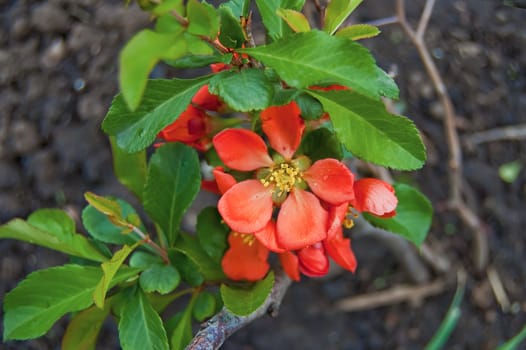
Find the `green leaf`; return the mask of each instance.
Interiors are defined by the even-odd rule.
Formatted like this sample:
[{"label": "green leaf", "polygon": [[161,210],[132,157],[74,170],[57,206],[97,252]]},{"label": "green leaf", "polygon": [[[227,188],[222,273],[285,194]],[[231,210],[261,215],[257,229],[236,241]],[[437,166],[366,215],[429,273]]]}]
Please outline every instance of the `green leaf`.
[{"label": "green leaf", "polygon": [[178,68],[195,68],[207,66],[214,63],[222,63],[229,64],[232,59],[233,54],[228,54],[224,55],[191,55],[185,56],[177,60],[168,62],[171,66]]},{"label": "green leaf", "polygon": [[[13,339],[27,339],[41,336],[61,317],[66,313],[78,311],[88,307],[93,303],[92,296],[95,286],[102,276],[101,268],[76,265],[65,265],[35,272],[31,274],[14,289],[5,296],[4,303],[4,340]],[[111,283],[110,287],[127,279],[138,272],[134,269],[121,269]]]},{"label": "green leaf", "polygon": [[116,200],[110,198],[97,195],[91,192],[85,192],[84,196],[87,202],[101,213],[105,215],[112,223],[118,226],[127,227],[128,224],[122,215],[122,210],[120,206]]},{"label": "green leaf", "polygon": [[219,95],[233,110],[244,112],[257,110],[261,110],[269,106],[272,100],[274,89],[272,85],[263,71],[259,69],[244,69],[239,72],[231,71],[226,71],[215,75],[210,81],[209,90],[212,94]]},{"label": "green leaf", "polygon": [[147,252],[141,251],[136,251],[131,255],[130,259],[129,264],[131,267],[138,268],[143,270],[152,265],[156,264],[160,264],[163,262],[161,258],[157,255],[154,255]]},{"label": "green leaf", "polygon": [[195,263],[186,255],[173,249],[168,250],[170,260],[174,266],[176,266],[183,280],[192,286],[200,286],[204,282],[204,278],[200,272],[199,266]]},{"label": "green leaf", "polygon": [[178,321],[172,334],[170,342],[172,349],[185,349],[186,345],[188,345],[192,339],[192,311],[195,301],[195,297],[193,296],[189,304],[185,309],[183,313],[175,315],[176,319],[172,322]]},{"label": "green leaf", "polygon": [[141,273],[139,280],[140,285],[143,290],[148,293],[153,292],[158,292],[161,294],[166,294],[172,292],[179,284],[181,278],[177,269],[173,265],[158,264],[154,264]]},{"label": "green leaf", "polygon": [[250,8],[250,0],[230,0],[220,5],[220,8],[225,8],[225,7],[231,10],[234,17],[237,18],[243,17],[246,18],[248,17]]},{"label": "green leaf", "polygon": [[349,87],[356,91],[376,99],[383,95],[392,98],[397,98],[398,90],[393,80],[377,67],[373,58],[367,49],[359,44],[343,38],[335,37],[323,32],[314,30],[309,32],[293,34],[269,45],[239,50],[261,61],[267,66],[273,68],[288,85],[298,88],[304,88],[315,85],[323,85],[336,84]]},{"label": "green leaf", "polygon": [[322,117],[324,113],[321,103],[307,93],[301,93],[295,97],[295,101],[301,109],[301,115],[303,119],[308,120],[316,120]]},{"label": "green leaf", "polygon": [[219,263],[213,260],[203,249],[196,238],[188,234],[182,233],[179,236],[175,246],[176,250],[184,254],[195,264],[199,267],[199,270],[203,276],[207,281],[216,281],[225,279],[226,277],[223,272]]},{"label": "green leaf", "polygon": [[81,258],[101,262],[108,259],[101,252],[92,245],[86,237],[75,232],[75,225],[73,220],[64,212],[57,209],[41,209],[36,211],[29,217],[27,222],[21,219],[16,218],[0,226],[0,238],[8,238],[15,239],[35,244]]},{"label": "green leaf", "polygon": [[115,137],[110,137],[111,146],[113,158],[113,166],[114,172],[118,180],[133,193],[137,198],[142,199],[143,190],[146,179],[147,168],[146,161],[146,151],[141,151],[131,154],[124,151],[117,145]]},{"label": "green leaf", "polygon": [[93,295],[93,300],[96,306],[102,309],[104,306],[106,294],[114,277],[117,273],[128,256],[132,251],[136,248],[137,244],[133,246],[124,245],[121,249],[114,253],[113,257],[108,261],[101,264],[103,274],[101,278],[95,288]]},{"label": "green leaf", "polygon": [[261,16],[269,38],[274,41],[292,32],[291,28],[275,13],[280,9],[290,9],[298,11],[302,8],[305,1],[303,0],[256,0],[256,4]]},{"label": "green leaf", "polygon": [[387,112],[383,103],[369,99],[359,94],[348,91],[330,91],[326,92],[316,91],[308,92],[318,99],[329,114],[333,124],[336,134],[342,143],[356,156],[370,162],[400,170],[412,170],[422,167],[426,158],[425,149],[419,134],[412,121],[405,117],[392,115]]},{"label": "green leaf", "polygon": [[[154,7],[151,12],[155,15],[157,16],[161,16],[169,13],[175,10],[176,12],[182,16],[183,16],[185,12],[184,1],[182,0],[163,0],[160,4]],[[171,14],[169,15],[173,17]]]},{"label": "green leaf", "polygon": [[277,15],[283,19],[289,26],[294,32],[307,32],[311,30],[310,25],[307,19],[301,12],[289,9],[277,9]]},{"label": "green leaf", "polygon": [[[326,128],[319,128],[307,134],[302,141],[299,152],[306,155],[314,162],[318,160],[327,158],[342,159],[343,157],[343,153],[341,144],[334,133],[330,130]],[[323,148],[319,146],[323,144]]]},{"label": "green leaf", "polygon": [[237,315],[244,316],[249,315],[260,307],[264,302],[270,293],[274,285],[274,274],[271,270],[264,279],[254,284],[248,288],[232,287],[225,285],[221,285],[220,292],[225,306],[228,310]]},{"label": "green leaf", "polygon": [[150,145],[155,139],[159,131],[176,120],[179,116],[188,106],[198,89],[208,81],[209,77],[202,77],[197,79],[183,80],[178,79],[166,80],[150,80],[147,85],[142,102],[137,110],[132,113],[127,106],[121,93],[115,97],[102,125],[104,131],[108,134],[116,137],[116,141],[119,147],[125,151],[131,153],[141,151]]},{"label": "green leaf", "polygon": [[375,226],[379,227],[391,232],[399,234],[413,243],[418,246],[424,241],[430,228],[433,214],[433,209],[428,199],[420,192],[416,189],[406,184],[394,184],[395,194],[399,201],[396,211],[397,214],[391,218],[381,218],[365,213],[364,217]]},{"label": "green leaf", "polygon": [[353,25],[340,29],[335,35],[339,37],[345,38],[353,41],[362,39],[369,38],[376,36],[382,32],[376,27],[371,25],[365,24],[357,24]]},{"label": "green leaf", "polygon": [[363,0],[331,0],[327,8],[326,8],[324,25],[323,30],[328,33],[332,35],[336,30],[354,10]]},{"label": "green leaf", "polygon": [[155,222],[159,224],[167,238],[169,245],[172,246],[177,236],[183,215],[195,198],[199,191],[201,178],[199,160],[196,151],[190,147],[179,143],[170,143],[159,147],[151,157],[148,172],[148,176],[144,194],[144,206],[146,211]]},{"label": "green leaf", "polygon": [[522,162],[519,160],[514,160],[516,161],[506,163],[499,166],[498,173],[499,171],[499,176],[502,180],[506,182],[511,183],[515,181],[519,175],[522,169]]},{"label": "green leaf", "polygon": [[220,262],[228,246],[227,239],[228,234],[230,231],[229,227],[222,222],[222,218],[216,207],[207,207],[201,211],[197,218],[197,223],[196,228],[199,241],[204,251],[213,259],[218,262]]},{"label": "green leaf", "polygon": [[135,293],[129,295],[122,308],[118,327],[120,343],[123,350],[151,349],[154,350],[169,350],[168,339],[162,321],[159,315],[152,306],[144,294],[140,289],[136,289]]},{"label": "green leaf", "polygon": [[505,343],[499,346],[496,350],[514,350],[519,349],[519,345],[526,339],[526,324],[519,333]]},{"label": "green leaf", "polygon": [[191,34],[208,37],[208,38],[215,39],[219,31],[219,18],[215,8],[205,2],[200,2],[197,0],[189,0],[187,4],[187,18],[189,22],[187,30]]},{"label": "green leaf", "polygon": [[219,7],[219,11],[221,22],[221,27],[219,35],[219,41],[225,46],[229,48],[240,48],[246,40],[245,34],[241,25],[239,17],[234,16],[231,8],[223,5]]},{"label": "green leaf", "polygon": [[[87,205],[82,212],[82,223],[90,235],[94,238],[102,242],[113,244],[132,244],[141,239],[135,232],[129,232],[129,229],[114,224],[108,219],[109,218],[91,205]],[[134,208],[128,203],[120,199],[113,200],[118,204],[121,211],[121,217],[130,222],[135,222],[136,226],[142,229],[144,228]]]},{"label": "green leaf", "polygon": [[182,24],[170,13],[159,16],[155,24],[155,31],[161,33],[179,33],[184,30]]},{"label": "green leaf", "polygon": [[121,91],[128,108],[135,111],[139,105],[147,83],[147,79],[149,74],[159,60],[166,59],[175,59],[184,55],[187,49],[185,40],[181,40],[182,32],[172,33],[159,33],[146,29],[136,34],[126,45],[121,52],[120,59],[120,64],[119,79]]},{"label": "green leaf", "polygon": [[61,350],[95,350],[97,340],[99,333],[106,318],[108,317],[111,310],[111,303],[109,303],[110,299],[107,299],[103,309],[93,306],[78,313],[73,317],[69,323],[65,333],[62,339]]},{"label": "green leaf", "polygon": [[204,292],[199,293],[196,299],[195,304],[192,311],[194,317],[197,321],[202,322],[206,319],[214,315],[216,308],[216,299],[214,295],[207,291],[202,291]]}]

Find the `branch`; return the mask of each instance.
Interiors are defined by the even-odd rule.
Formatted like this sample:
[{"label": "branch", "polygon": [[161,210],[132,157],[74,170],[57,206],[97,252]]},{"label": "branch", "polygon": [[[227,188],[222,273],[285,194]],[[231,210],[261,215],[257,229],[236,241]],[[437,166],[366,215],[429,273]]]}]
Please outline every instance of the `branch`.
[{"label": "branch", "polygon": [[413,44],[416,48],[441,102],[445,112],[443,120],[449,152],[448,170],[450,188],[449,203],[450,208],[456,210],[463,221],[468,227],[473,235],[474,249],[474,262],[477,270],[482,271],[487,265],[489,252],[486,232],[480,220],[470,207],[466,205],[462,197],[462,183],[463,176],[461,147],[455,124],[455,111],[453,105],[442,78],[424,42],[424,34],[432,12],[435,0],[427,0],[426,5],[420,19],[418,28],[416,32],[407,21],[406,17],[404,0],[397,0],[396,5],[396,10],[400,25],[408,36]]},{"label": "branch", "polygon": [[190,344],[186,348],[186,350],[214,350],[219,348],[227,338],[237,331],[263,315],[268,314],[272,317],[276,317],[278,313],[281,302],[292,282],[281,269],[275,272],[275,283],[271,292],[263,304],[258,309],[248,316],[240,316],[233,314],[225,308],[224,308],[216,315],[206,322],[195,336]]}]

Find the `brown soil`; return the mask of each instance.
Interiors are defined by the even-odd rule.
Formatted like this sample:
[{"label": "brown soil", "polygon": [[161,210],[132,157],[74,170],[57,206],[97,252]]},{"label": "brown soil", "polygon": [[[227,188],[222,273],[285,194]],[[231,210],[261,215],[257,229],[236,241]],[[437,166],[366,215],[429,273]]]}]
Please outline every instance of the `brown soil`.
[{"label": "brown soil", "polygon": [[[15,217],[25,217],[33,210],[44,207],[62,207],[77,216],[84,205],[83,192],[88,191],[131,198],[113,177],[108,142],[98,127],[116,91],[117,55],[124,42],[135,32],[148,24],[148,18],[135,7],[125,9],[118,0],[0,0],[0,223]],[[429,153],[429,161],[422,170],[413,174],[412,181],[434,202],[436,214],[428,241],[457,266],[463,266],[468,272],[467,288],[459,323],[445,349],[492,349],[518,332],[526,322],[526,239],[522,231],[526,224],[526,170],[511,184],[499,179],[498,166],[518,159],[526,166],[526,141],[496,141],[469,148],[464,144],[465,187],[468,201],[487,226],[490,251],[490,264],[498,273],[511,304],[511,310],[504,312],[494,297],[486,273],[475,273],[471,259],[471,234],[457,217],[443,208],[447,195],[447,151],[441,119],[443,112],[416,52],[397,25],[384,27],[381,37],[366,41],[383,68],[397,67],[397,82],[401,89],[400,107],[422,131]],[[264,318],[235,334],[225,345],[224,349],[421,349],[434,334],[447,310],[455,289],[454,285],[419,305],[399,304],[345,314],[334,308],[335,302],[353,296],[412,282],[394,256],[379,242],[366,237],[353,240],[360,266],[356,275],[337,274],[325,280],[305,279],[288,292],[277,319]],[[499,0],[446,0],[437,2],[425,40],[446,82],[458,115],[458,129],[463,142],[473,132],[526,123],[526,10],[508,6]],[[0,296],[11,289],[31,271],[63,263],[64,256],[28,244],[3,240],[0,244]],[[0,349],[58,349],[66,322],[59,322],[47,335],[37,340],[4,343]],[[362,22],[393,15],[395,6],[382,0],[366,0],[353,19]],[[104,327],[98,349],[118,349],[116,327],[110,322]],[[422,2],[408,1],[410,20],[418,17]],[[166,71],[161,67],[154,72],[161,77]]]}]

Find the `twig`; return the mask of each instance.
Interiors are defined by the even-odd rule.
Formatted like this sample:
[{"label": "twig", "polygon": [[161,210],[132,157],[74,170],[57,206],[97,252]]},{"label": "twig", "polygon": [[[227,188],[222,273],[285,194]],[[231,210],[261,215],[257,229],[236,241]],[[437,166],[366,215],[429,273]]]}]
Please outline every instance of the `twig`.
[{"label": "twig", "polygon": [[398,23],[398,17],[396,16],[390,16],[392,17],[387,17],[378,19],[364,23],[366,24],[374,26],[379,27],[392,24]]},{"label": "twig", "polygon": [[401,26],[417,50],[442,104],[445,112],[443,121],[445,130],[449,153],[449,159],[448,164],[449,168],[450,202],[450,208],[456,210],[461,218],[473,234],[474,248],[474,260],[475,266],[478,271],[483,271],[488,261],[488,248],[486,232],[481,222],[471,209],[465,203],[462,197],[462,181],[463,177],[462,162],[462,154],[458,134],[455,125],[455,113],[453,105],[441,76],[424,42],[424,35],[435,0],[427,0],[426,5],[420,19],[418,29],[416,32],[410,25],[406,19],[405,6],[404,0],[397,0],[396,5],[396,12]]},{"label": "twig", "polygon": [[487,271],[487,275],[493,292],[503,312],[508,312],[510,308],[510,302],[501,280],[497,271],[494,267],[489,267]]},{"label": "twig", "polygon": [[282,300],[286,292],[292,281],[286,275],[282,270],[277,270],[275,277],[275,284],[270,294],[262,305],[255,311],[249,315],[245,316],[240,316],[233,314],[225,308],[216,315],[206,322],[195,336],[190,344],[186,348],[186,350],[214,350],[219,348],[230,335],[263,315],[268,314],[273,317],[276,317]]},{"label": "twig", "polygon": [[160,256],[165,264],[169,264],[170,262],[168,255],[165,249],[164,249],[151,239],[149,235],[144,233],[137,227],[131,224],[128,227],[139,236],[140,236],[144,243],[145,243],[151,246]]},{"label": "twig", "polygon": [[414,305],[419,305],[424,298],[441,293],[446,289],[449,283],[447,279],[443,278],[439,278],[428,284],[417,286],[398,285],[386,290],[373,293],[369,293],[340,300],[336,305],[337,309],[342,311],[349,312],[360,310],[370,309],[382,306],[390,305],[406,301]]},{"label": "twig", "polygon": [[[391,251],[397,258],[399,262],[403,267],[413,281],[417,283],[421,283],[428,282],[431,278],[430,272],[422,261],[413,247],[408,241],[397,235],[372,226],[371,224],[361,217],[355,218],[355,227],[353,227],[353,237],[366,237],[367,236],[376,238],[382,241]],[[357,234],[359,231],[359,236]]]},{"label": "twig", "polygon": [[526,138],[526,124],[519,124],[505,127],[497,128],[485,131],[477,132],[465,137],[464,139],[468,146],[475,146],[481,143],[497,141],[504,140],[520,140]]}]

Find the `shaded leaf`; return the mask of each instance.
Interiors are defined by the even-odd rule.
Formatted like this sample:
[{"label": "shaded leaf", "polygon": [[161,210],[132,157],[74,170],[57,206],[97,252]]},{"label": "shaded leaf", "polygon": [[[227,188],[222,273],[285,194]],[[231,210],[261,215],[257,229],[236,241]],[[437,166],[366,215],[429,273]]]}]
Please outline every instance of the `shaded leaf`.
[{"label": "shaded leaf", "polygon": [[135,292],[129,294],[122,307],[118,326],[120,343],[123,350],[151,349],[154,350],[168,350],[169,348],[167,335],[160,317],[141,290],[138,287]]},{"label": "shaded leaf", "polygon": [[231,48],[240,48],[246,40],[245,34],[242,27],[240,23],[240,19],[234,15],[232,9],[229,7],[222,5],[219,10],[220,17],[221,21],[221,29],[218,37],[221,43],[225,46]]},{"label": "shaded leaf", "polygon": [[172,246],[177,236],[183,215],[199,192],[201,178],[199,160],[196,151],[190,147],[179,143],[171,143],[160,146],[151,157],[148,172],[148,176],[144,194],[144,208],[150,216],[162,229],[167,238],[169,245]]},{"label": "shaded leaf", "polygon": [[207,281],[218,281],[226,278],[219,263],[213,260],[204,250],[200,245],[197,239],[189,234],[181,233],[175,245],[176,250],[184,254],[195,264],[199,267],[199,270],[203,276]]},{"label": "shaded leaf", "polygon": [[[314,162],[318,160],[327,158],[342,159],[343,157],[343,153],[341,144],[334,133],[330,130],[326,128],[320,128],[309,133],[303,138],[299,152],[306,155]],[[323,148],[319,146],[323,144]]]},{"label": "shaded leaf", "polygon": [[433,209],[431,204],[427,198],[420,192],[416,189],[406,184],[394,184],[395,194],[399,201],[396,211],[397,214],[391,218],[381,218],[368,214],[364,214],[364,217],[375,226],[379,227],[391,232],[399,234],[413,243],[418,246],[424,241],[430,228],[433,214]]},{"label": "shaded leaf", "polygon": [[274,274],[271,270],[264,279],[252,285],[248,288],[232,287],[225,285],[221,285],[220,292],[225,306],[228,310],[237,315],[244,316],[251,314],[262,305],[272,290],[274,283]]},{"label": "shaded leaf", "polygon": [[63,350],[95,350],[98,336],[104,322],[111,310],[110,299],[107,299],[103,309],[94,306],[77,313],[71,320],[62,339],[61,348]]},{"label": "shaded leaf", "polygon": [[230,0],[221,4],[220,7],[221,8],[227,7],[231,10],[234,17],[237,18],[243,17],[247,18],[249,13],[250,7],[250,0]]},{"label": "shaded leaf", "polygon": [[208,291],[202,291],[197,297],[192,311],[194,317],[197,321],[202,322],[206,319],[214,315],[216,308],[216,297]]},{"label": "shaded leaf", "polygon": [[305,88],[311,86],[336,84],[346,86],[368,96],[378,99],[381,95],[397,99],[398,89],[393,80],[377,67],[373,58],[367,49],[356,43],[343,38],[335,37],[323,32],[313,30],[309,32],[293,34],[269,45],[240,50],[259,60],[269,67],[273,68],[288,85],[298,88]]},{"label": "shaded leaf", "polygon": [[200,272],[199,266],[195,263],[186,255],[173,249],[169,249],[169,255],[170,259],[173,265],[176,266],[183,280],[192,286],[199,286],[204,282],[204,278]]},{"label": "shaded leaf", "polygon": [[75,225],[73,220],[63,211],[56,209],[40,209],[31,214],[27,222],[21,219],[14,219],[0,226],[0,238],[8,238],[15,239],[35,244],[81,258],[101,262],[108,259],[101,252],[90,243],[86,237],[75,232]]},{"label": "shaded leaf", "polygon": [[216,207],[207,207],[201,211],[197,218],[197,223],[196,228],[199,241],[204,251],[213,259],[218,262],[220,262],[222,257],[228,246],[227,237],[230,230],[228,226],[224,224],[221,216]]},{"label": "shaded leaf", "polygon": [[209,77],[202,77],[194,79],[186,80],[177,79],[167,80],[161,79],[148,81],[142,102],[136,111],[130,112],[121,93],[115,97],[102,125],[104,131],[108,134],[116,137],[116,142],[121,149],[130,153],[141,151],[150,145],[155,139],[158,133],[165,127],[175,121],[188,106],[198,89],[208,81]]},{"label": "shaded leaf", "polygon": [[330,91],[326,92],[316,91],[308,92],[318,99],[329,114],[337,136],[350,152],[364,160],[384,166],[402,170],[412,170],[422,167],[426,158],[425,149],[419,134],[412,121],[405,117],[392,115],[387,112],[383,103],[369,99],[359,94],[348,91]]}]

